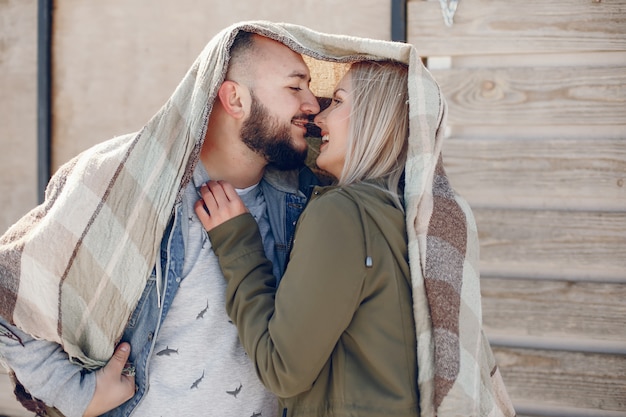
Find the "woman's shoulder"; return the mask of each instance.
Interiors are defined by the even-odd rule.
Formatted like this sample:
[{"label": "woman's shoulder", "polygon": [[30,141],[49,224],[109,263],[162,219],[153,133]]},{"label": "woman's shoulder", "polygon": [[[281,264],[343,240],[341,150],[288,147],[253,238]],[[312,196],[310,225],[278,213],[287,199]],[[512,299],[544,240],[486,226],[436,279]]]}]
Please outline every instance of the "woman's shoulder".
[{"label": "woman's shoulder", "polygon": [[306,211],[318,213],[323,216],[334,216],[344,218],[349,218],[353,216],[355,212],[387,210],[397,210],[393,204],[390,195],[380,188],[368,183],[358,183],[345,186],[336,186],[316,187],[314,190]]},{"label": "woman's shoulder", "polygon": [[361,182],[342,186],[337,186],[315,187],[313,193],[313,197],[318,197],[327,204],[337,204],[339,205],[346,204],[350,205],[350,203],[359,205],[364,202],[371,203],[378,201],[385,203],[390,200],[390,194],[374,183]]},{"label": "woman's shoulder", "polygon": [[312,206],[330,208],[349,208],[354,207],[356,210],[362,191],[360,190],[356,190],[353,185],[343,186],[334,186],[319,186],[314,188],[309,206]]},{"label": "woman's shoulder", "polygon": [[345,187],[333,186],[326,186],[324,187],[315,187],[311,196],[311,199],[307,207],[308,212],[312,210],[318,211],[339,210],[337,209],[346,210],[358,209],[353,197],[345,191]]},{"label": "woman's shoulder", "polygon": [[324,222],[324,224],[335,224],[343,222],[350,222],[359,217],[354,215],[359,211],[359,203],[357,199],[346,190],[346,187],[340,186],[319,186],[314,188],[309,201],[302,215],[302,217],[310,222]]}]

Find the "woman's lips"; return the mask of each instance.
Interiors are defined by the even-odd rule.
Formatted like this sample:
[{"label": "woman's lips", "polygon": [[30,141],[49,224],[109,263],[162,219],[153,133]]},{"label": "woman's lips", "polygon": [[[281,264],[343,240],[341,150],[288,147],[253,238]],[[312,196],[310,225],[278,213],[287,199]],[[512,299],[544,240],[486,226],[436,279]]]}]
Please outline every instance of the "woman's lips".
[{"label": "woman's lips", "polygon": [[320,146],[320,150],[324,147],[329,143],[329,138],[328,134],[324,134],[321,139],[322,139]]}]

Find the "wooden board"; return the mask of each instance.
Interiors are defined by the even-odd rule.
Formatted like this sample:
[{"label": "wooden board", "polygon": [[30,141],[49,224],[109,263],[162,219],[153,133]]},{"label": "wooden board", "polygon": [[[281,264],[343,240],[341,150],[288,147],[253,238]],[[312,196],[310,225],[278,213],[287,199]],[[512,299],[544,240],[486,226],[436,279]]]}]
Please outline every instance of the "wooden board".
[{"label": "wooden board", "polygon": [[439,1],[427,1],[413,0],[407,2],[407,40],[416,46],[421,54],[428,56],[432,55],[447,56],[474,54],[506,54],[597,51],[626,50],[626,0],[557,0],[553,1],[535,0],[459,0],[452,28],[444,24]]},{"label": "wooden board", "polygon": [[546,209],[572,209],[626,211],[626,135],[625,131],[623,139],[573,139],[541,138],[467,139],[451,137],[444,144],[444,165],[454,188],[469,201],[472,207]]},{"label": "wooden board", "polygon": [[512,401],[543,406],[587,409],[596,410],[626,411],[626,357],[622,355],[593,354],[561,351],[502,348],[494,346],[494,352],[502,373],[504,381]]},{"label": "wooden board", "polygon": [[558,211],[545,210],[491,209],[479,208],[473,210],[478,227],[480,242],[481,272],[483,277],[511,277],[515,278],[542,277],[566,280],[584,280],[599,282],[626,282],[626,212]]},{"label": "wooden board", "polygon": [[536,280],[489,278],[481,278],[483,317],[486,334],[491,335],[505,335],[521,337],[544,338],[548,340],[562,339],[572,341],[575,349],[578,339],[582,344],[585,339],[612,342],[622,345],[626,353],[626,288],[626,284],[574,282],[551,280]]},{"label": "wooden board", "polygon": [[441,87],[449,105],[448,124],[468,126],[474,125],[521,126],[564,125],[585,126],[626,125],[626,66],[606,67],[560,67],[559,68],[547,67],[525,68],[469,68],[434,70],[432,72]]}]

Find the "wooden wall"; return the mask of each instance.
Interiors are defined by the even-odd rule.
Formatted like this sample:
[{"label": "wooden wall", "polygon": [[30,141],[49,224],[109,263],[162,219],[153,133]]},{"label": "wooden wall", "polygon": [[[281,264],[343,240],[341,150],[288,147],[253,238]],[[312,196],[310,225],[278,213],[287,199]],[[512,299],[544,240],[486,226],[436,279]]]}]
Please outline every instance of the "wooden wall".
[{"label": "wooden wall", "polygon": [[407,37],[428,60],[429,68],[440,83],[449,104],[448,139],[444,149],[444,162],[454,187],[468,199],[475,212],[481,241],[481,283],[485,329],[493,344],[506,384],[520,416],[626,416],[626,0],[460,0],[451,28],[444,24],[439,1],[412,0],[407,3]]},{"label": "wooden wall", "polygon": [[37,203],[37,112],[37,72],[36,68],[37,50],[37,0],[5,0],[0,2],[0,143],[2,150],[0,157],[0,229],[2,233],[24,213]]}]

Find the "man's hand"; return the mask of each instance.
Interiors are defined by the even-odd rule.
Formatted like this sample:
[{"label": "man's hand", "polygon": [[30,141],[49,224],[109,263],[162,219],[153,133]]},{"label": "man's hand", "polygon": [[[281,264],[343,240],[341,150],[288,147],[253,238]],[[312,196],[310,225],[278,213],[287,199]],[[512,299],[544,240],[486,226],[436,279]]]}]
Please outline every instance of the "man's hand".
[{"label": "man's hand", "polygon": [[202,199],[197,201],[194,207],[197,215],[206,231],[209,231],[228,220],[248,211],[243,202],[232,185],[224,181],[210,181],[200,187],[200,192]]},{"label": "man's hand", "polygon": [[132,398],[135,393],[135,379],[134,375],[127,375],[123,374],[130,352],[130,345],[127,343],[121,343],[116,349],[113,355],[106,366],[96,371],[96,387],[94,395],[84,414],[84,417],[98,416],[117,407]]}]

